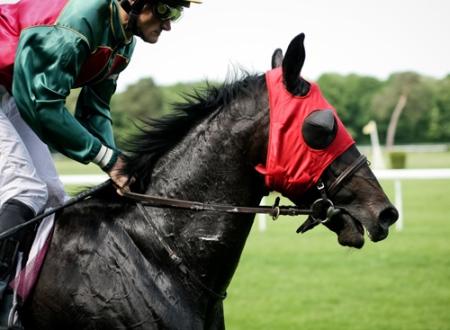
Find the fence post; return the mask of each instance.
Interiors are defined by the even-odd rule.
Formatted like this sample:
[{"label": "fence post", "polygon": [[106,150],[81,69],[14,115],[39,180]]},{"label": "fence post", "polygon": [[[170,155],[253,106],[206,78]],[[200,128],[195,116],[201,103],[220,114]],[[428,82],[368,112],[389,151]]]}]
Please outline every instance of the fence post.
[{"label": "fence post", "polygon": [[395,190],[395,205],[399,213],[399,217],[396,223],[396,230],[398,231],[402,231],[404,226],[403,219],[403,208],[402,189],[401,182],[399,179],[395,179],[397,180],[394,180]]},{"label": "fence post", "polygon": [[[266,214],[263,214],[261,213],[257,215],[258,221],[258,227],[260,232],[262,232],[266,231],[267,227],[266,220]],[[265,205],[266,203],[266,197],[263,197],[261,201],[260,205]]]}]

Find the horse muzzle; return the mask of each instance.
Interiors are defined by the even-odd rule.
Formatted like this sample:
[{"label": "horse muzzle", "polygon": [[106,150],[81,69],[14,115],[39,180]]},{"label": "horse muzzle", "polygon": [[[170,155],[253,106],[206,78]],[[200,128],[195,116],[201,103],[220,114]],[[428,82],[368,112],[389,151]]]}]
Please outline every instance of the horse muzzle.
[{"label": "horse muzzle", "polygon": [[363,223],[367,231],[369,237],[373,242],[377,242],[383,240],[388,236],[389,232],[389,227],[394,224],[398,220],[399,214],[396,208],[392,206],[388,206],[381,211],[378,215],[378,220],[375,224],[371,223],[373,226],[367,225],[367,226]]},{"label": "horse muzzle", "polygon": [[370,240],[374,242],[378,242],[383,240],[389,235],[389,228],[398,218],[399,214],[395,207],[389,205],[376,212],[358,212],[358,217],[349,210],[343,210],[341,216],[341,221],[344,223],[336,227],[339,229],[336,232],[339,238],[339,242],[343,245],[358,247],[364,245],[364,232],[366,232]]}]

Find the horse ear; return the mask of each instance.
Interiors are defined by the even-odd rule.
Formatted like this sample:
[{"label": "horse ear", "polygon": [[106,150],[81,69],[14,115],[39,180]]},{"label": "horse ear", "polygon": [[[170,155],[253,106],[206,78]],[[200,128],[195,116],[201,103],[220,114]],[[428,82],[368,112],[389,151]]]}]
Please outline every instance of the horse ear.
[{"label": "horse ear", "polygon": [[330,145],[336,137],[337,129],[337,123],[332,110],[328,109],[326,110],[318,110],[313,112],[307,116],[302,126],[302,134],[305,141],[311,148],[318,149],[324,149]]},{"label": "horse ear", "polygon": [[307,94],[309,90],[310,86],[305,80],[300,77],[301,72],[305,59],[305,55],[304,40],[305,36],[303,32],[294,38],[289,45],[282,63],[283,71],[283,76],[285,85],[288,91],[295,95],[299,95],[303,96]]},{"label": "horse ear", "polygon": [[272,56],[272,60],[271,63],[272,69],[274,69],[282,66],[283,58],[283,53],[281,49],[279,48],[275,50]]}]

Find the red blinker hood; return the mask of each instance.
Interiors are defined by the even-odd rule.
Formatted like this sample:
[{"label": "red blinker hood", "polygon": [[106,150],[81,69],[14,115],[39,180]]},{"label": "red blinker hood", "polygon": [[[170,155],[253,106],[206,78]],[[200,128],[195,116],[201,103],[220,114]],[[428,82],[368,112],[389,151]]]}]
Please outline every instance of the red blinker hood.
[{"label": "red blinker hood", "polygon": [[[256,166],[256,170],[265,176],[265,183],[268,188],[279,192],[290,199],[295,203],[310,187],[317,183],[324,170],[339,156],[355,143],[338,117],[335,110],[322,95],[318,85],[313,83],[308,94],[304,96],[296,96],[287,91],[283,82],[282,68],[277,68],[266,73],[266,79],[269,97],[270,117],[269,139],[266,164]],[[329,146],[321,150],[311,148],[305,142],[302,133],[302,126],[306,117],[314,111],[332,109],[338,126],[336,136]]]}]

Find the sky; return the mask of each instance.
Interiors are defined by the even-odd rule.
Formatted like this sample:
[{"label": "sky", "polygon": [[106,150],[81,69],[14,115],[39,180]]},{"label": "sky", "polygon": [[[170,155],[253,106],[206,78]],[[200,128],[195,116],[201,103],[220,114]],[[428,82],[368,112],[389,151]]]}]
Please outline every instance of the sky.
[{"label": "sky", "polygon": [[352,0],[203,0],[203,4],[186,9],[181,20],[172,24],[172,31],[163,31],[157,44],[147,44],[139,40],[131,62],[119,78],[118,85],[119,91],[142,78],[152,77],[156,83],[162,85],[203,80],[223,81],[240,67],[255,74],[269,70],[272,53],[277,47],[285,51],[292,38],[301,32],[305,33],[306,59],[302,75],[309,79],[317,79],[322,73],[331,72],[343,74],[355,73],[385,79],[393,72],[411,71],[441,79],[450,73],[450,0],[380,0],[374,1]]}]

